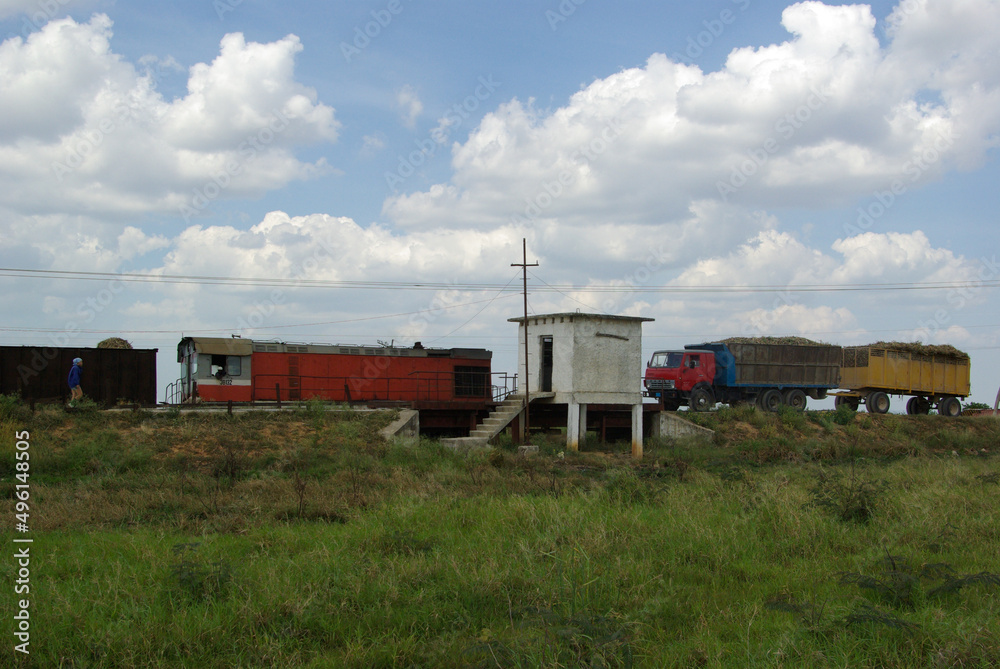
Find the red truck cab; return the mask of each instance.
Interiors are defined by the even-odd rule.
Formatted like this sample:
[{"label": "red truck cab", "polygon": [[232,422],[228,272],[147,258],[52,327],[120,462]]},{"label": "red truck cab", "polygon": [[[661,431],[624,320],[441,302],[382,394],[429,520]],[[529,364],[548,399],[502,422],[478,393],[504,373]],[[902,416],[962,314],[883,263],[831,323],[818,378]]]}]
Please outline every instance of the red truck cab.
[{"label": "red truck cab", "polygon": [[712,386],[716,371],[714,352],[701,350],[682,350],[678,351],[658,351],[654,352],[647,366],[644,382],[646,396],[661,399],[665,409],[675,410],[682,404],[687,403],[690,399],[692,390],[700,386]]}]

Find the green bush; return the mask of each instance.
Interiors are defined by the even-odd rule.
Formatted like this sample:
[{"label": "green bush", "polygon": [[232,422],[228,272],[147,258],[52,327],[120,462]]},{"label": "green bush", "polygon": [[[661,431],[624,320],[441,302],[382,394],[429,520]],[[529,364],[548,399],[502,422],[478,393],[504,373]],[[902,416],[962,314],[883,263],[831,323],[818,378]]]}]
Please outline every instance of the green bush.
[{"label": "green bush", "polygon": [[19,426],[27,424],[32,417],[32,413],[29,407],[15,394],[0,395],[0,422],[11,422]]},{"label": "green bush", "polygon": [[852,465],[850,475],[846,476],[841,472],[821,469],[811,490],[812,505],[826,509],[834,513],[840,520],[868,523],[875,514],[883,494],[889,485],[884,481],[874,481],[860,478]]},{"label": "green bush", "polygon": [[844,426],[849,425],[854,423],[856,418],[856,411],[845,405],[841,405],[835,412],[833,416],[833,422],[839,425]]}]

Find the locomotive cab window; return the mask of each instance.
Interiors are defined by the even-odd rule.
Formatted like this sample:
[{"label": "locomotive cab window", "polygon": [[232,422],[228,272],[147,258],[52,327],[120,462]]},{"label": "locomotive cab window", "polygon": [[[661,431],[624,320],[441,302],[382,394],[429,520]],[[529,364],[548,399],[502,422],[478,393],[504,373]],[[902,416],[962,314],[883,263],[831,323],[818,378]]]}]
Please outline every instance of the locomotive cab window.
[{"label": "locomotive cab window", "polygon": [[488,385],[488,377],[487,368],[482,367],[462,366],[456,366],[454,369],[455,380],[454,384],[456,397],[482,397],[486,395]]},{"label": "locomotive cab window", "polygon": [[239,356],[211,355],[211,375],[220,378],[223,376],[241,376],[241,359]]}]

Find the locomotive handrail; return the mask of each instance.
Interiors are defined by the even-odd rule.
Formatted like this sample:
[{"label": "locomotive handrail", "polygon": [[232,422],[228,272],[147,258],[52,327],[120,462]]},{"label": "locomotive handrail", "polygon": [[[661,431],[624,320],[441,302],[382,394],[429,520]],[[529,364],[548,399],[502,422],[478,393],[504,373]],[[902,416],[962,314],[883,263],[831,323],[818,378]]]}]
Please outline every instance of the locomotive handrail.
[{"label": "locomotive handrail", "polygon": [[181,379],[177,379],[166,386],[164,399],[165,403],[174,405],[181,404],[183,392],[182,381]]},{"label": "locomotive handrail", "polygon": [[492,372],[490,376],[500,376],[499,381],[503,381],[503,385],[496,383],[491,383],[491,395],[494,402],[501,403],[510,395],[517,392],[517,374],[510,375],[508,372]]}]

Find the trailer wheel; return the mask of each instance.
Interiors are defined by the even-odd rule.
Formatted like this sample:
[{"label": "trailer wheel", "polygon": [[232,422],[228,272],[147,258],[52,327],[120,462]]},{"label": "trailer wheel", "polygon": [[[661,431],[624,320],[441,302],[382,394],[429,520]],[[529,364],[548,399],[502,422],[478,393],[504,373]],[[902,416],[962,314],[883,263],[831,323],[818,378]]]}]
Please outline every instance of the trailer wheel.
[{"label": "trailer wheel", "polygon": [[938,413],[943,416],[956,417],[962,413],[962,409],[960,401],[954,397],[945,397],[938,404]]},{"label": "trailer wheel", "polygon": [[758,396],[758,402],[761,409],[770,412],[777,412],[782,403],[782,395],[780,391],[776,389],[768,389]]},{"label": "trailer wheel", "polygon": [[890,407],[890,401],[889,397],[885,392],[879,391],[874,391],[868,395],[865,402],[868,413],[883,414],[887,413]]},{"label": "trailer wheel", "polygon": [[714,396],[709,389],[703,387],[695,388],[691,393],[689,404],[691,410],[698,412],[702,412],[710,410],[716,404]]},{"label": "trailer wheel", "polygon": [[860,405],[859,399],[855,397],[839,396],[836,396],[834,401],[835,409],[839,409],[842,405],[848,407],[853,411],[857,411]]},{"label": "trailer wheel", "polygon": [[808,400],[804,391],[800,389],[793,389],[795,388],[784,391],[782,399],[784,404],[796,411],[804,411],[806,408]]},{"label": "trailer wheel", "polygon": [[907,414],[912,415],[927,415],[931,407],[931,403],[926,398],[920,397],[912,397],[907,401],[906,410]]}]

